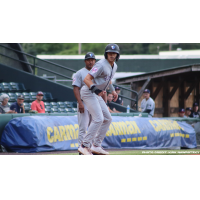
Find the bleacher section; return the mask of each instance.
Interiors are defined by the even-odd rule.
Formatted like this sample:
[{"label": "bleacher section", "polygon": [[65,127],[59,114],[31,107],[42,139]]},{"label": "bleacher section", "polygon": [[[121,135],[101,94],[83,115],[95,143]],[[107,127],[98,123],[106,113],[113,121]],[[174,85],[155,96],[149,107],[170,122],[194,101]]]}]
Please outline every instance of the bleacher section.
[{"label": "bleacher section", "polygon": [[[25,88],[24,84],[23,83],[19,83],[11,82],[9,83],[3,82],[1,83],[0,84],[0,97],[2,94],[6,94],[10,97],[8,105],[10,106],[12,103],[17,101],[17,96],[22,94],[25,98],[24,102],[25,112],[28,113],[31,109],[31,103],[36,100],[36,92],[31,92]],[[49,92],[43,92],[44,96],[43,99],[45,107],[45,112],[48,113],[76,113],[77,111],[77,103],[75,102],[71,102],[67,101],[63,102],[56,102],[56,98],[53,98],[52,94]]]}]

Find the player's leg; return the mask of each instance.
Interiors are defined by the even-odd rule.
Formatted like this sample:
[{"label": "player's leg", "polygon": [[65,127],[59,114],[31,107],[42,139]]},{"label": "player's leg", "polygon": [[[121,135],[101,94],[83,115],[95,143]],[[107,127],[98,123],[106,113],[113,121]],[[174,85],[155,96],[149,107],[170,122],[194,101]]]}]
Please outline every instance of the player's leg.
[{"label": "player's leg", "polygon": [[79,148],[82,143],[84,137],[86,133],[90,120],[90,116],[86,106],[84,102],[83,101],[84,109],[84,113],[82,113],[78,112],[78,119],[79,129],[78,142]]},{"label": "player's leg", "polygon": [[88,129],[88,131],[85,137],[84,138],[83,142],[80,148],[79,147],[79,152],[85,150],[84,147],[86,147],[86,154],[88,150],[89,152],[90,150],[90,146],[93,140],[102,124],[104,120],[104,119],[101,107],[99,103],[98,99],[97,99],[95,94],[91,93],[91,91],[87,90],[81,90],[81,96],[83,100],[86,105],[88,110],[92,117],[92,121]]},{"label": "player's leg", "polygon": [[98,151],[100,155],[101,154],[108,155],[109,153],[102,149],[101,145],[104,138],[105,138],[106,134],[106,132],[107,132],[112,121],[112,118],[110,113],[104,100],[100,97],[98,97],[99,103],[101,107],[104,118],[104,120],[95,138],[94,139],[92,149],[91,147],[92,152],[98,153]]}]

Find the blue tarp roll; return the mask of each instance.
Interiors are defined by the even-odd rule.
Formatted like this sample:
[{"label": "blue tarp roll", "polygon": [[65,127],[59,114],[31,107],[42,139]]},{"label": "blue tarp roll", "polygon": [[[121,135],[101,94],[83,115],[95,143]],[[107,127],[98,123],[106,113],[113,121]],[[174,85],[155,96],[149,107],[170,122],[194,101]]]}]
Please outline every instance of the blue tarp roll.
[{"label": "blue tarp roll", "polygon": [[[196,135],[194,130],[191,125],[190,125],[185,122],[178,122],[166,119],[158,118],[148,118],[126,117],[112,116],[113,120],[111,124],[102,145],[106,149],[116,148],[127,149],[125,148],[146,149],[155,149],[179,147],[196,148]],[[77,140],[79,127],[78,126],[77,116],[32,116],[28,117],[21,117],[12,119],[6,126],[2,135],[1,144],[11,151],[23,153],[48,151],[63,150],[77,150],[78,146]]]}]

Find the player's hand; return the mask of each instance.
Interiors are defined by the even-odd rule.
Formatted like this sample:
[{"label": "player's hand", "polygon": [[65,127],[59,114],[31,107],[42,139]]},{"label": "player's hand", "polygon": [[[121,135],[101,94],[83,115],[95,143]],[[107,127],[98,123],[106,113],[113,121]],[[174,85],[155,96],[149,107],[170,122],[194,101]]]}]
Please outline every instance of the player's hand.
[{"label": "player's hand", "polygon": [[118,98],[118,94],[114,91],[112,93],[113,97],[113,101],[116,102]]},{"label": "player's hand", "polygon": [[84,113],[84,106],[82,102],[78,104],[80,105],[78,106],[79,110],[80,113]]},{"label": "player's hand", "polygon": [[99,96],[104,96],[106,93],[106,91],[102,91],[102,92],[97,95]]}]

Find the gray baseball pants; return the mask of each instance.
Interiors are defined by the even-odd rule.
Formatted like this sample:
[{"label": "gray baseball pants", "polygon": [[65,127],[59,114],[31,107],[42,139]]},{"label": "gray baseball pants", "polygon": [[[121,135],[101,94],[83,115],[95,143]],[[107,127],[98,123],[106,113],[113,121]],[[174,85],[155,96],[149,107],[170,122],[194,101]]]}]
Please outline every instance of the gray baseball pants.
[{"label": "gray baseball pants", "polygon": [[81,97],[84,102],[86,105],[88,110],[91,115],[92,119],[91,123],[88,129],[87,135],[84,137],[83,141],[83,145],[87,147],[90,147],[90,145],[93,141],[94,146],[100,147],[103,140],[107,132],[112,121],[112,118],[110,113],[108,109],[106,104],[102,98],[103,97],[97,96],[97,95],[93,93],[87,88],[86,89],[82,88],[81,93]]},{"label": "gray baseball pants", "polygon": [[[89,125],[90,125],[91,121],[91,116],[88,111],[87,107],[83,101],[84,109],[84,113],[77,112],[78,118],[79,131],[78,140],[78,145],[80,146],[82,144],[84,136],[85,136]],[[78,110],[78,106],[79,106],[77,103],[77,108]]]}]

